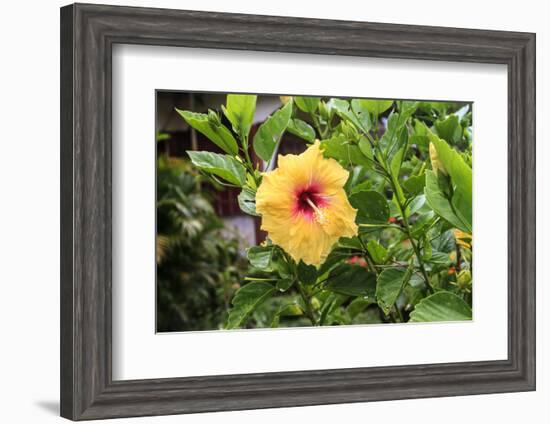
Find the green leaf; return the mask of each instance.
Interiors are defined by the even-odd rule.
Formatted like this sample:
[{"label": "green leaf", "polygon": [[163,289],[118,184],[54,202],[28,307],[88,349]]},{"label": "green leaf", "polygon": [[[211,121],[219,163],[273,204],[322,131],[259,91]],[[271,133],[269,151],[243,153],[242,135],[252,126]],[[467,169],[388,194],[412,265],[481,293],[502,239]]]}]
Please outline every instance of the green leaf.
[{"label": "green leaf", "polygon": [[198,152],[192,151],[187,151],[188,154],[193,164],[205,172],[218,176],[229,182],[238,186],[244,186],[246,179],[246,171],[244,166],[234,158],[228,155],[224,155],[210,152],[202,151]]},{"label": "green leaf", "polygon": [[176,110],[190,126],[204,135],[225,152],[233,156],[238,155],[238,146],[235,139],[231,133],[221,122],[215,123],[213,120],[209,119],[207,114],[198,113],[176,109]]},{"label": "green leaf", "polygon": [[409,119],[415,111],[415,107],[408,105],[411,102],[407,102],[408,106],[404,108],[398,113],[394,111],[390,115],[388,119],[386,131],[380,140],[380,144],[384,150],[386,154],[391,156],[391,152],[397,151],[395,144],[402,141],[403,136],[402,131],[407,131],[406,124]]},{"label": "green leaf", "polygon": [[342,263],[335,268],[329,273],[328,282],[325,287],[329,290],[341,294],[353,296],[370,296],[374,298],[376,283],[376,276],[365,268],[357,265]]},{"label": "green leaf", "polygon": [[406,129],[407,128],[403,128],[398,138],[397,149],[395,154],[391,160],[390,169],[393,176],[398,180],[403,160],[408,148],[408,133]]},{"label": "green leaf", "polygon": [[241,192],[237,197],[238,202],[240,209],[244,212],[249,215],[256,216],[260,216],[256,211],[256,207],[255,200],[256,190],[248,186],[244,186]]},{"label": "green leaf", "polygon": [[319,103],[321,97],[308,97],[295,96],[293,99],[298,108],[304,112],[312,114],[317,110]]},{"label": "green leaf", "polygon": [[384,246],[383,246],[374,239],[368,241],[367,245],[367,249],[370,255],[376,264],[383,264],[387,261],[388,257],[388,252]]},{"label": "green leaf", "polygon": [[362,297],[357,297],[348,305],[347,309],[346,309],[351,318],[354,319],[355,317],[369,306],[374,303],[375,303],[374,299],[366,299]]},{"label": "green leaf", "polygon": [[339,134],[327,140],[321,141],[321,148],[323,151],[324,157],[335,159],[347,166],[352,165],[360,165],[368,168],[371,164],[361,152],[358,146],[349,142],[342,134]]},{"label": "green leaf", "polygon": [[371,118],[369,112],[368,103],[371,101],[360,99],[353,99],[351,102],[351,108],[354,114],[361,126],[361,128],[364,132],[368,132],[372,128],[372,123]]},{"label": "green leaf", "polygon": [[379,274],[376,289],[376,297],[378,304],[384,312],[387,315],[401,292],[404,286],[410,279],[412,271],[411,269],[394,268],[387,268]]},{"label": "green leaf", "polygon": [[423,243],[422,251],[423,250],[422,256],[423,260],[427,261],[431,259],[433,252],[432,246],[430,242],[429,238],[426,237]]},{"label": "green leaf", "polygon": [[315,266],[306,264],[302,261],[299,261],[297,268],[297,272],[299,281],[305,284],[312,284],[316,282],[317,278],[317,270]]},{"label": "green leaf", "polygon": [[425,322],[448,321],[463,321],[472,319],[472,312],[471,308],[463,299],[452,293],[445,291],[439,291],[425,298],[419,302],[411,313],[409,322]]},{"label": "green leaf", "polygon": [[410,178],[402,182],[402,185],[410,196],[412,197],[416,196],[421,193],[424,189],[426,180],[424,172],[421,175],[408,177]]},{"label": "green leaf", "polygon": [[393,104],[393,100],[362,100],[362,106],[368,110],[371,113],[376,116],[380,115],[390,108]]},{"label": "green leaf", "polygon": [[361,129],[362,127],[361,122],[354,113],[350,110],[350,106],[347,101],[342,99],[332,98],[328,103],[329,107],[333,110],[335,110],[338,116],[342,119],[346,121],[350,122],[357,128]]},{"label": "green leaf", "polygon": [[256,153],[259,157],[266,161],[270,160],[276,147],[288,125],[291,116],[292,108],[292,102],[289,101],[286,105],[272,114],[259,128],[254,137],[253,145]]},{"label": "green leaf", "polygon": [[274,316],[271,324],[271,328],[276,328],[279,326],[280,318],[284,316],[299,316],[303,315],[303,310],[298,304],[294,303],[289,304],[281,305],[277,311]]},{"label": "green leaf", "polygon": [[316,134],[314,129],[310,125],[303,121],[299,119],[290,119],[289,123],[287,128],[289,132],[309,142],[314,142]]},{"label": "green leaf", "polygon": [[290,288],[293,285],[294,281],[294,280],[290,278],[286,278],[284,279],[278,280],[276,284],[276,289],[282,292],[284,292]]},{"label": "green leaf", "polygon": [[291,264],[286,260],[284,255],[280,249],[275,248],[275,246],[271,246],[274,248],[274,253],[272,259],[272,269],[278,273],[281,278],[285,279],[290,278],[294,278],[294,270]]},{"label": "green leaf", "polygon": [[445,266],[447,266],[451,264],[451,262],[450,258],[448,254],[443,252],[432,251],[431,257],[427,260],[429,262],[433,264]]},{"label": "green leaf", "polygon": [[424,205],[426,201],[426,198],[424,194],[423,194],[416,197],[410,202],[408,207],[409,209],[408,215],[412,215],[420,210]]},{"label": "green leaf", "polygon": [[459,229],[466,232],[471,233],[472,231],[471,225],[464,221],[459,217],[456,214],[453,207],[439,186],[437,177],[433,171],[428,170],[426,173],[426,183],[424,191],[425,191],[426,199],[431,208],[440,216],[449,222],[450,224]]},{"label": "green leaf", "polygon": [[402,113],[411,116],[414,114],[417,109],[419,105],[419,102],[417,101],[404,100],[397,103],[401,114]]},{"label": "green leaf", "polygon": [[228,94],[226,100],[226,107],[222,106],[222,109],[225,115],[232,125],[233,131],[238,134],[241,138],[243,140],[248,137],[249,132],[252,125],[256,107],[257,95]]},{"label": "green leaf", "polygon": [[270,267],[273,254],[274,250],[274,246],[252,246],[247,251],[247,257],[251,265],[259,269],[266,269]]},{"label": "green leaf", "polygon": [[235,294],[232,301],[233,306],[229,312],[227,320],[226,329],[233,329],[243,325],[253,311],[270,297],[277,290],[271,284],[264,282],[251,282],[241,287]]},{"label": "green leaf", "polygon": [[459,122],[459,117],[453,114],[448,116],[443,120],[437,120],[434,124],[435,129],[439,137],[449,142],[454,144],[460,141],[462,137],[462,128]]},{"label": "green leaf", "polygon": [[341,237],[338,242],[338,246],[350,249],[361,250],[362,250],[363,245],[357,236],[353,236],[355,237]]},{"label": "green leaf", "polygon": [[354,192],[349,198],[351,205],[358,210],[356,221],[359,224],[387,223],[390,213],[387,200],[383,195],[375,191],[366,190],[362,191]]},{"label": "green leaf", "polygon": [[358,141],[358,146],[361,152],[368,158],[372,160],[374,155],[371,143],[364,137],[363,137]]},{"label": "green leaf", "polygon": [[437,151],[438,160],[441,162],[446,171],[449,175],[455,188],[455,191],[452,200],[452,204],[455,212],[465,224],[468,229],[467,232],[472,233],[472,204],[473,200],[472,193],[472,170],[464,160],[461,155],[444,141],[430,132],[428,136]]}]

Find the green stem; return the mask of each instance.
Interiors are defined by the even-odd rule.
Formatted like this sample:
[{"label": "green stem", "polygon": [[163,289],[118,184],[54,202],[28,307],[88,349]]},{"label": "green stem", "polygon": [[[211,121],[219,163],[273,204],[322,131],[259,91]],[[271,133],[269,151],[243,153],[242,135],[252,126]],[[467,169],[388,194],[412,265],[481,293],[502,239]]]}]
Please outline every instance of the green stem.
[{"label": "green stem", "polygon": [[279,279],[275,278],[265,278],[249,277],[245,277],[244,280],[247,281],[279,281]]},{"label": "green stem", "polygon": [[320,124],[316,115],[314,114],[310,114],[314,126],[318,133],[320,138],[322,139],[326,138],[326,131],[322,131]]},{"label": "green stem", "polygon": [[248,139],[244,139],[242,142],[242,146],[241,150],[243,151],[245,160],[244,164],[247,169],[252,176],[257,186],[259,182],[256,176],[254,166],[254,165],[250,156],[249,152],[249,148]]},{"label": "green stem", "polygon": [[406,235],[410,241],[414,252],[417,258],[419,268],[422,274],[426,284],[429,292],[433,294],[433,289],[431,286],[430,281],[423,262],[419,247],[412,236],[412,232],[409,225],[405,207],[404,207],[399,195],[402,191],[400,186],[398,187],[399,183],[388,170],[388,165],[386,160],[384,159],[384,164],[385,170],[389,177],[390,181],[402,218]]},{"label": "green stem", "polygon": [[399,318],[400,322],[405,322],[404,319],[403,315],[401,311],[398,307],[397,302],[394,305],[394,307],[396,311]]},{"label": "green stem", "polygon": [[374,265],[374,261],[367,247],[364,243],[361,237],[362,236],[358,236],[358,239],[364,251],[364,253],[366,257],[365,259],[370,270],[377,275],[378,275],[378,271],[375,267]]},{"label": "green stem", "polygon": [[305,308],[306,309],[304,312],[311,322],[313,326],[317,325],[310,298],[307,295],[300,281],[297,281],[296,285],[298,289],[298,291],[304,302]]},{"label": "green stem", "polygon": [[425,268],[420,251],[417,245],[412,236],[409,224],[408,225],[408,220],[405,216],[405,212],[402,207],[399,201],[398,201],[401,211],[403,215],[403,220],[405,227],[407,235],[410,241],[418,261],[419,267],[427,286],[429,292],[433,294],[433,289],[431,286],[430,281]]},{"label": "green stem", "polygon": [[405,230],[400,226],[392,224],[359,224],[359,227],[370,228],[391,228],[399,230],[404,232]]}]

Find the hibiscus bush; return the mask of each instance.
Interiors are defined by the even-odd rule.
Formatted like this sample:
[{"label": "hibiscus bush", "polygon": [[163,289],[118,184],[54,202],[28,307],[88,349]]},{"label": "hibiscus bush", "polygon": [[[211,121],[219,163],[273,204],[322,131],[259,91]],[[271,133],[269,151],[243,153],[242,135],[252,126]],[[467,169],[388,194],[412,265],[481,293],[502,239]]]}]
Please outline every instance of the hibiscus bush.
[{"label": "hibiscus bush", "polygon": [[[191,161],[200,171],[220,184],[239,188],[238,203],[244,213],[258,217],[267,236],[260,245],[248,247],[246,254],[250,266],[247,275],[232,298],[224,328],[300,325],[338,325],[389,322],[413,322],[470,320],[472,316],[472,169],[471,104],[459,103],[304,97],[281,97],[281,105],[251,134],[257,96],[229,94],[221,108],[204,113],[176,110],[189,125],[204,135],[224,152],[188,151]],[[303,140],[302,153],[277,155],[286,132]]]},{"label": "hibiscus bush", "polygon": [[227,234],[222,221],[216,214],[211,204],[212,200],[205,188],[212,188],[203,181],[189,161],[161,155],[157,161],[157,226],[156,249],[157,277],[157,331],[161,332],[218,328],[220,322],[226,319],[231,300],[247,268],[246,263],[239,253],[239,239],[236,234]]}]

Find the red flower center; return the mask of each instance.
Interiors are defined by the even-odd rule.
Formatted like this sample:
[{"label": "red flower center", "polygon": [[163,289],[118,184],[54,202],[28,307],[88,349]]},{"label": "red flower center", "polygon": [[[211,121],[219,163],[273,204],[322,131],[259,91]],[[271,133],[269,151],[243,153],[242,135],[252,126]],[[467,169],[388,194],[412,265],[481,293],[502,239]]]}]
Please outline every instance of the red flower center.
[{"label": "red flower center", "polygon": [[309,219],[314,219],[316,209],[319,209],[328,203],[327,198],[321,194],[321,190],[318,184],[312,183],[306,187],[302,187],[296,190],[295,195],[295,199],[294,214],[300,214]]}]

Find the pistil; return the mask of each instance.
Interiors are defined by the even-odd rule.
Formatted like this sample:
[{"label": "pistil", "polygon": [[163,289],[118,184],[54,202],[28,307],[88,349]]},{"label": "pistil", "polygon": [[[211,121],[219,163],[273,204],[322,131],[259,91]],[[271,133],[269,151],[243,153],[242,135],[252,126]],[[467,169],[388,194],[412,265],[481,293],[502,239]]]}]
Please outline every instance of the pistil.
[{"label": "pistil", "polygon": [[313,201],[308,197],[310,196],[306,196],[305,199],[306,201],[309,205],[314,211],[315,218],[318,223],[320,224],[324,224],[328,222],[328,220],[325,214],[321,209],[317,207]]}]

